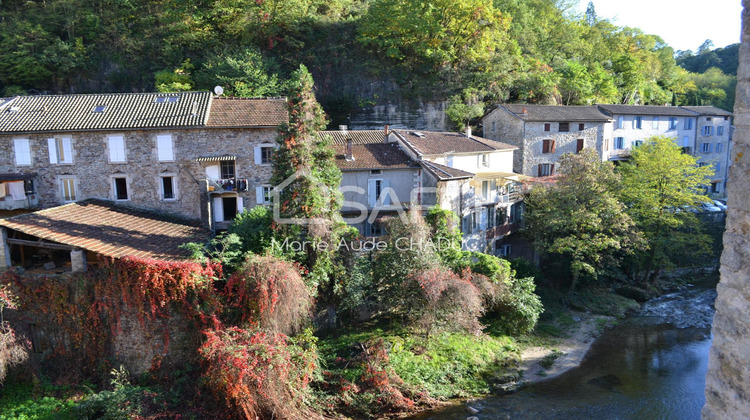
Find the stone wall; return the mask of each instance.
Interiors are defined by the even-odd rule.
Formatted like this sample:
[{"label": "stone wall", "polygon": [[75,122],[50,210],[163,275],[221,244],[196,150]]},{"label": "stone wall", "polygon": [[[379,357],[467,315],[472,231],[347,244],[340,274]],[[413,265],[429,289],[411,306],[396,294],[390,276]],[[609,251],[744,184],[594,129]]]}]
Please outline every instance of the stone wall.
[{"label": "stone wall", "polygon": [[[128,200],[122,202],[182,215],[189,218],[199,219],[206,210],[201,208],[201,195],[206,193],[205,168],[219,162],[196,162],[200,156],[237,155],[236,166],[236,177],[249,179],[248,191],[239,194],[243,199],[244,208],[256,205],[256,187],[269,183],[272,170],[271,165],[256,165],[254,155],[256,146],[262,143],[275,143],[276,130],[272,128],[257,129],[190,129],[168,130],[139,130],[116,132],[83,132],[44,134],[8,135],[0,136],[0,173],[9,172],[35,173],[35,185],[41,208],[63,204],[61,179],[69,177],[74,179],[77,191],[76,200],[91,198],[114,199],[113,176],[127,178]],[[50,137],[71,139],[73,155],[71,164],[50,164],[48,141]],[[31,141],[32,165],[16,166],[14,159],[14,142],[15,138],[25,138]],[[109,163],[108,135],[120,135],[124,137],[126,159],[125,163]],[[163,134],[172,134],[174,161],[158,161],[156,137]],[[164,201],[161,197],[161,176],[175,176],[176,199]]]},{"label": "stone wall", "polygon": [[[578,139],[584,139],[584,148],[594,148],[600,157],[602,154],[603,136],[605,123],[584,122],[584,130],[578,131],[579,122],[570,122],[570,132],[558,132],[558,123],[551,123],[550,131],[544,132],[544,122],[525,122],[525,145],[522,156],[522,174],[534,177],[538,176],[538,165],[546,163],[556,164],[561,156],[566,153],[576,153]],[[555,140],[555,153],[543,153],[543,143],[545,139]],[[559,171],[559,166],[555,166],[555,172]]]},{"label": "stone wall", "polygon": [[721,260],[721,280],[718,286],[718,296],[715,303],[716,311],[713,327],[713,340],[710,352],[708,373],[706,381],[706,402],[701,416],[706,419],[731,419],[750,418],[750,197],[747,181],[750,177],[750,0],[743,0],[743,10],[742,43],[740,49],[740,61],[734,114],[737,130],[734,136],[734,144],[731,158],[733,162],[729,173],[727,224],[724,236],[724,250]]}]

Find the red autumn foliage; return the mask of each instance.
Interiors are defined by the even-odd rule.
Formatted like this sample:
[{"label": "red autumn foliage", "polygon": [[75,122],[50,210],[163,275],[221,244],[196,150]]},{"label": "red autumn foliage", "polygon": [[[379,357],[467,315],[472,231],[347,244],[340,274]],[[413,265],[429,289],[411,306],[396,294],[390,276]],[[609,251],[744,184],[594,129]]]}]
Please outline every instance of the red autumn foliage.
[{"label": "red autumn foliage", "polygon": [[417,283],[422,292],[423,304],[417,307],[413,315],[413,322],[429,334],[433,328],[439,327],[475,332],[481,331],[481,325],[478,320],[484,311],[480,290],[471,282],[471,273],[467,271],[464,275],[460,277],[451,271],[438,266],[421,271],[415,274],[411,280]]},{"label": "red autumn foliage", "polygon": [[289,262],[270,256],[255,256],[248,259],[241,269],[228,280],[224,292],[228,306],[237,310],[240,324],[255,325],[266,331],[288,334],[296,333],[309,322],[312,303],[312,297],[302,278],[299,267]]},{"label": "red autumn foliage", "polygon": [[205,369],[205,377],[209,386],[227,405],[233,411],[242,418],[247,419],[268,418],[293,419],[304,417],[314,417],[304,407],[302,399],[317,365],[316,352],[314,346],[306,348],[291,345],[286,335],[255,330],[245,330],[235,327],[225,329],[205,331],[206,340],[199,351],[204,361]]}]

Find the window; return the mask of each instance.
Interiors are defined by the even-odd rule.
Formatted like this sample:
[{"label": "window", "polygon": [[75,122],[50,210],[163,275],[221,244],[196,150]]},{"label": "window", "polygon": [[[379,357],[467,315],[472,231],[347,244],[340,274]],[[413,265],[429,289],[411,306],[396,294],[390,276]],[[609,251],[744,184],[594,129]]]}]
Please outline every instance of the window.
[{"label": "window", "polygon": [[275,147],[273,144],[262,144],[254,147],[254,163],[257,165],[268,165],[272,164],[273,154]]},{"label": "window", "polygon": [[122,136],[108,136],[109,159],[110,163],[119,163],[126,162],[124,139]]},{"label": "window", "polygon": [[15,165],[31,165],[31,152],[29,139],[14,139],[14,143]]},{"label": "window", "polygon": [[542,153],[554,153],[555,151],[555,140],[547,139],[548,140],[543,140],[543,146]]},{"label": "window", "polygon": [[642,116],[635,116],[633,120],[633,128],[638,129],[642,129]]},{"label": "window", "polygon": [[549,176],[554,175],[554,164],[544,163],[546,164],[539,164],[538,167],[538,176],[542,177],[543,176]]},{"label": "window", "polygon": [[116,200],[128,200],[127,178],[123,177],[113,177],[113,183],[114,195]]},{"label": "window", "polygon": [[722,152],[723,148],[723,143],[716,143],[715,148],[715,152],[719,153]]},{"label": "window", "polygon": [[491,131],[493,131],[493,133],[496,129],[496,123],[497,122],[493,121],[491,123]]},{"label": "window", "polygon": [[161,176],[161,192],[162,200],[172,200],[176,199],[176,195],[175,180],[174,176]]},{"label": "window", "polygon": [[713,127],[711,126],[704,126],[702,129],[702,135],[711,135],[713,131]]},{"label": "window", "polygon": [[511,252],[511,244],[501,244],[497,249],[499,255],[505,257],[510,256]]},{"label": "window", "polygon": [[385,195],[386,190],[389,186],[389,181],[381,179],[368,179],[368,202],[371,207],[375,207],[381,205],[390,205],[390,198],[386,193]]},{"label": "window", "polygon": [[577,139],[576,146],[576,153],[580,153],[583,150],[584,146],[584,139]]},{"label": "window", "polygon": [[723,131],[724,127],[722,126],[717,126],[716,129],[716,134],[717,136],[721,136],[723,135]]},{"label": "window", "polygon": [[180,97],[176,96],[161,96],[156,98],[155,99],[154,103],[175,103],[179,102]]},{"label": "window", "polygon": [[495,226],[496,216],[496,209],[494,206],[490,206],[487,208],[488,214],[487,220],[488,226],[490,228]]},{"label": "window", "polygon": [[365,223],[365,236],[367,237],[378,236],[382,236],[383,232],[383,230],[381,224],[377,222],[371,223],[367,221]]},{"label": "window", "polygon": [[684,128],[685,130],[689,130],[692,129],[692,121],[694,121],[690,118],[686,118],[684,124]]},{"label": "window", "polygon": [[173,144],[172,137],[169,133],[165,135],[157,135],[157,153],[159,161],[174,161]]},{"label": "window", "polygon": [[712,148],[711,145],[711,143],[702,143],[701,146],[701,152],[704,153],[710,153]]},{"label": "window", "polygon": [[235,161],[220,161],[220,173],[221,179],[235,179]]},{"label": "window", "polygon": [[549,123],[545,123],[544,126],[544,130],[545,132],[549,132],[551,129],[551,124]]},{"label": "window", "polygon": [[716,162],[715,166],[715,170],[717,173],[720,172],[721,168],[721,164],[720,162]]},{"label": "window", "polygon": [[636,140],[634,141],[633,142],[633,147],[637,147],[642,145],[643,144],[643,140]]},{"label": "window", "polygon": [[583,123],[579,123],[578,128],[579,131],[583,131],[585,128],[585,124]]},{"label": "window", "polygon": [[652,128],[654,129],[658,129],[659,121],[659,117],[655,116],[654,115],[652,122]]},{"label": "window", "polygon": [[478,155],[478,167],[489,167],[489,154],[483,153],[485,154],[482,154]]},{"label": "window", "polygon": [[523,210],[523,202],[517,202],[510,206],[510,218],[509,222],[514,223],[520,220],[522,216]]},{"label": "window", "polygon": [[62,201],[66,203],[76,201],[76,185],[75,178],[70,177],[68,178],[60,178],[61,194]]},{"label": "window", "polygon": [[708,165],[708,163],[704,162],[698,162],[698,166],[700,167],[704,167]]},{"label": "window", "polygon": [[99,106],[95,106],[92,111],[94,113],[103,113],[106,108],[106,105],[97,105]]},{"label": "window", "polygon": [[[678,128],[677,127],[678,122],[677,117],[669,117],[669,130],[673,130]],[[690,119],[686,119],[687,122]]]},{"label": "window", "polygon": [[568,132],[569,130],[569,123],[567,122],[560,122],[558,131],[561,132]]},{"label": "window", "polygon": [[711,192],[714,193],[718,193],[719,191],[719,182],[712,182],[711,185]]},{"label": "window", "polygon": [[48,138],[49,159],[51,164],[72,164],[72,143],[70,138]]},{"label": "window", "polygon": [[624,128],[624,117],[622,116],[620,116],[618,117],[617,128],[620,129]]},{"label": "window", "polygon": [[380,169],[376,170],[371,170],[370,173],[372,175],[380,175],[382,172],[382,170],[378,170]]},{"label": "window", "polygon": [[478,218],[479,220],[478,213],[475,211],[470,214],[470,226],[471,232],[476,232],[478,229]]},{"label": "window", "polygon": [[624,148],[624,137],[615,137],[614,140],[614,149],[616,150],[620,150]]},{"label": "window", "polygon": [[711,117],[706,117],[706,121],[709,122],[712,120]]}]

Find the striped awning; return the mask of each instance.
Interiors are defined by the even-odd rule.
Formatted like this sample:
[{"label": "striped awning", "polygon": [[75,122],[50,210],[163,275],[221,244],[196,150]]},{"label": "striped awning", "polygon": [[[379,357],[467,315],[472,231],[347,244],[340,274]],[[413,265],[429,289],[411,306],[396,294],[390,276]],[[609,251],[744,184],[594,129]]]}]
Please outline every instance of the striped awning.
[{"label": "striped awning", "polygon": [[219,156],[208,156],[198,157],[195,161],[202,162],[226,161],[234,161],[238,158],[237,157],[236,155],[223,155]]}]

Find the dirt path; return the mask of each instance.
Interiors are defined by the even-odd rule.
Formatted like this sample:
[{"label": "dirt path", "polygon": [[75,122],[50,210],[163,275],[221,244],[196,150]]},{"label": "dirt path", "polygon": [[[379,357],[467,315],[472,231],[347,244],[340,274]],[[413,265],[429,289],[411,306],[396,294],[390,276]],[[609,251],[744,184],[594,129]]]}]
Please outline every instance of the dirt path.
[{"label": "dirt path", "polygon": [[[600,319],[611,320],[615,318],[605,316],[576,313],[573,318],[579,320],[569,331],[569,337],[559,339],[559,343],[553,346],[541,347],[542,346],[526,348],[522,352],[522,362],[519,370],[523,371],[522,381],[527,384],[551,378],[559,375],[570,369],[578,366],[594,341],[599,336],[601,323]],[[562,352],[547,369],[539,363],[547,356],[553,354],[555,350]]]}]

